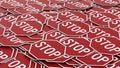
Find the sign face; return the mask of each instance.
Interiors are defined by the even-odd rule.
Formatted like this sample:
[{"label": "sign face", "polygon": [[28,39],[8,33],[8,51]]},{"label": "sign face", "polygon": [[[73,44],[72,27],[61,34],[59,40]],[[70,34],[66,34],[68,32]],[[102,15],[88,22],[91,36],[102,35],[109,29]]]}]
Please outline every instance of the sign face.
[{"label": "sign face", "polygon": [[25,8],[21,7],[17,8],[16,11],[22,14],[27,13],[38,13],[42,11],[43,11],[44,5],[43,5],[36,3],[31,3],[33,4],[29,3],[24,7]]},{"label": "sign face", "polygon": [[13,54],[15,53],[15,49],[14,49],[10,47],[5,47],[1,46],[0,49],[0,63],[3,63],[11,59],[12,57],[13,59]]},{"label": "sign face", "polygon": [[117,31],[113,29],[108,27],[109,28],[99,27],[101,28],[97,27],[93,27],[93,29],[92,27],[89,33],[88,32],[88,37],[91,39],[101,36],[107,36],[119,38],[119,32],[117,32]]},{"label": "sign face", "polygon": [[89,0],[80,0],[76,1],[70,1],[66,2],[66,5],[65,6],[70,9],[79,10],[84,10],[89,8],[92,7],[92,2]]},{"label": "sign face", "polygon": [[18,38],[13,34],[9,33],[4,33],[4,35],[2,36],[0,36],[0,44],[3,46],[12,46],[16,47],[17,46],[21,46],[21,45],[26,43],[26,42]]},{"label": "sign face", "polygon": [[110,27],[117,31],[120,31],[120,19],[118,18],[114,19],[109,23],[109,25]]},{"label": "sign face", "polygon": [[[17,22],[12,26],[11,31],[12,31],[16,34],[18,35],[29,36],[33,34],[41,31],[42,29],[42,24],[36,21],[20,21],[18,22]],[[18,30],[19,30],[19,31],[18,32]]]},{"label": "sign face", "polygon": [[119,4],[119,0],[93,0],[95,3],[103,6],[115,6]]},{"label": "sign face", "polygon": [[14,58],[16,59],[11,59],[11,60],[4,64],[0,64],[0,66],[4,67],[5,68],[29,68],[29,66],[31,66],[30,62],[31,63],[30,59],[27,58],[29,57],[27,57],[21,53],[17,53],[16,57]]},{"label": "sign face", "polygon": [[18,16],[12,15],[8,15],[6,16],[1,18],[0,23],[2,25],[7,28],[11,28],[14,23],[15,23],[17,18],[16,17]]},{"label": "sign face", "polygon": [[[61,43],[65,45],[66,47],[66,54],[70,55],[71,56],[75,56],[82,57],[86,56],[92,52],[94,50],[90,47],[89,46],[90,42],[83,38],[69,38],[67,39],[62,41]],[[85,44],[84,45],[84,43],[85,43]]]},{"label": "sign face", "polygon": [[[103,54],[96,52],[91,53],[89,56],[88,56],[81,58],[83,57],[77,57],[77,59],[87,65],[93,66],[97,65],[95,66],[103,66],[112,61],[113,59],[114,58],[110,55]],[[86,61],[86,59],[87,59],[87,60]],[[88,60],[89,60],[89,61],[88,62]]]},{"label": "sign face", "polygon": [[60,68],[120,68],[120,0],[0,0],[0,67],[7,68]]},{"label": "sign face", "polygon": [[108,26],[111,21],[116,18],[118,17],[114,15],[109,13],[101,12],[103,13],[97,12],[93,12],[95,13],[90,14],[90,21],[97,25],[102,26]]},{"label": "sign face", "polygon": [[108,9],[103,12],[108,13],[109,13],[118,17],[119,18],[120,18],[119,14],[120,14],[119,10],[120,12],[120,8],[110,8]]},{"label": "sign face", "polygon": [[56,16],[55,18],[50,18],[47,23],[47,25],[48,25],[53,28],[57,29],[58,28],[58,24],[63,22],[60,22],[62,21],[57,20]]},{"label": "sign face", "polygon": [[[11,29],[15,34],[25,36],[29,36],[41,31],[42,31],[43,25],[45,23],[46,17],[45,17],[41,14],[24,14],[19,16],[18,16],[15,24],[13,25]],[[20,32],[17,31],[18,29],[19,31]]]},{"label": "sign face", "polygon": [[88,31],[89,33],[89,28],[90,28],[88,24],[76,21],[67,21],[60,23],[58,29],[58,30],[62,32],[68,36],[80,36],[86,34]]},{"label": "sign face", "polygon": [[76,21],[83,22],[87,21],[87,15],[83,14],[85,13],[74,11],[70,11],[66,10],[61,12],[60,11],[58,18],[63,21],[69,20]]},{"label": "sign face", "polygon": [[[31,47],[29,53],[30,53],[37,58],[41,60],[46,59],[46,60],[50,60],[51,58],[51,60],[59,57],[63,55],[64,55],[65,50],[65,46],[64,46],[58,42],[57,41],[49,40],[40,40],[42,41],[38,41],[31,45]],[[41,54],[41,55],[40,56],[40,54]]]},{"label": "sign face", "polygon": [[41,14],[21,14],[23,15],[19,15],[17,18],[16,22],[23,21],[36,21],[42,24],[44,24],[46,19],[46,17]]},{"label": "sign face", "polygon": [[14,0],[10,0],[8,1],[4,0],[1,4],[1,8],[2,7],[6,9],[9,9],[7,8],[11,9],[15,8],[24,7],[24,4],[19,2],[15,0],[13,1]]},{"label": "sign face", "polygon": [[119,47],[120,43],[120,40],[114,37],[99,37],[94,39],[93,39],[90,46],[94,49],[98,51],[99,52],[106,54],[113,55],[118,54],[120,51],[120,45]]}]

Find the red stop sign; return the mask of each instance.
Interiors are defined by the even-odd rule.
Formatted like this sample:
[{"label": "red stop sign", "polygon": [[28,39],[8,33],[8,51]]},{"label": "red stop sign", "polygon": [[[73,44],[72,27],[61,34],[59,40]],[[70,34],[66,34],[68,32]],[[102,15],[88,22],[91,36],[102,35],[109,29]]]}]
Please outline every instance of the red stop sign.
[{"label": "red stop sign", "polygon": [[91,53],[92,51],[93,53],[93,49],[90,47],[89,46],[90,42],[87,40],[83,38],[69,38],[67,39],[62,41],[61,43],[65,45],[66,47],[66,54],[71,55],[69,56],[74,56],[83,57]]},{"label": "red stop sign", "polygon": [[[20,35],[29,36],[37,32],[40,32],[42,29],[42,25],[43,27],[42,23],[35,21],[21,21],[17,22],[13,25],[11,29],[15,34]],[[18,30],[19,30],[19,31],[18,32]]]},{"label": "red stop sign", "polygon": [[85,13],[74,11],[70,11],[67,10],[60,12],[58,18],[63,21],[69,20],[82,22],[88,21],[86,20],[88,19],[87,15],[83,14]]},{"label": "red stop sign", "polygon": [[3,46],[21,46],[21,45],[26,43],[26,42],[20,39],[13,34],[9,33],[6,33],[2,36],[0,36],[0,44]]},{"label": "red stop sign", "polygon": [[4,64],[0,64],[0,66],[4,67],[5,68],[29,68],[31,65],[31,60],[23,54],[18,52],[15,58],[16,59],[13,59],[8,62]]},{"label": "red stop sign", "polygon": [[95,3],[103,6],[115,6],[119,4],[119,0],[93,0]]},{"label": "red stop sign", "polygon": [[94,39],[93,39],[90,46],[96,50],[102,53],[113,55],[119,53],[120,51],[120,45],[119,47],[120,43],[120,40],[114,37],[99,37]]},{"label": "red stop sign", "polygon": [[89,32],[89,25],[88,24],[76,21],[66,21],[61,24],[59,24],[59,28],[58,29],[65,34],[69,36],[80,36],[88,32]]},{"label": "red stop sign", "polygon": [[15,53],[15,49],[14,49],[10,47],[5,47],[1,46],[0,49],[0,63],[3,63],[9,59],[9,61],[12,57],[13,59],[13,54]]},{"label": "red stop sign", "polygon": [[58,42],[57,41],[49,40],[40,40],[42,41],[38,41],[31,45],[31,47],[29,51],[32,55],[39,59],[44,60],[44,59],[48,60],[52,60],[63,55],[64,55],[65,47],[66,46],[64,46]]},{"label": "red stop sign", "polygon": [[[105,65],[113,60],[113,56],[105,54],[97,53],[99,52],[95,52],[91,53],[89,56],[83,57],[77,57],[77,59],[87,65],[94,66],[105,66]],[[88,60],[89,60],[89,61],[88,62]]]}]

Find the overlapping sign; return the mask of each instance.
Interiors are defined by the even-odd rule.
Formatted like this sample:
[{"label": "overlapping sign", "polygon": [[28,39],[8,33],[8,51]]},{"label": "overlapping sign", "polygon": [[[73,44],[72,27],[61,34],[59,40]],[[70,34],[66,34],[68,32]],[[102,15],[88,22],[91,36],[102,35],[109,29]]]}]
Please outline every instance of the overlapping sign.
[{"label": "overlapping sign", "polygon": [[120,68],[120,0],[0,0],[0,67],[7,68]]}]

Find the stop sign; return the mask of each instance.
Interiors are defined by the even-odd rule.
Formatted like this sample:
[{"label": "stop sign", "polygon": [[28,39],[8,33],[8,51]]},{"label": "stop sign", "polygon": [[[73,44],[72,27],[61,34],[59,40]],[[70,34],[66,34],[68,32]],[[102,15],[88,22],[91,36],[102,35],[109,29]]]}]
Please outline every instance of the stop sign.
[{"label": "stop sign", "polygon": [[[112,55],[102,54],[98,52],[94,52],[92,53],[88,56],[84,57],[77,57],[77,60],[82,62],[87,65],[94,66],[104,66],[113,60],[113,56]],[[89,60],[89,61],[88,62],[88,60]]]},{"label": "stop sign", "polygon": [[61,43],[65,45],[66,47],[66,54],[71,55],[69,56],[74,56],[83,57],[91,53],[92,51],[93,53],[93,49],[89,46],[90,42],[87,40],[83,38],[69,38],[67,39],[62,41]]},{"label": "stop sign", "polygon": [[[11,29],[14,33],[18,35],[23,35],[21,36],[25,35],[23,36],[29,36],[33,34],[42,30],[42,25],[43,27],[42,23],[35,21],[20,21],[18,22],[17,22],[13,25]],[[19,31],[18,32],[18,30],[19,30]]]},{"label": "stop sign", "polygon": [[29,52],[34,56],[39,59],[44,60],[42,59],[48,60],[52,60],[63,55],[64,55],[65,46],[64,46],[58,42],[57,41],[49,40],[40,40],[42,41],[38,41],[31,45]]},{"label": "stop sign", "polygon": [[13,59],[13,54],[16,52],[15,49],[14,49],[10,47],[5,47],[1,46],[0,49],[0,63],[2,63],[6,62],[6,61],[11,59],[12,57]]},{"label": "stop sign", "polygon": [[58,29],[62,32],[69,36],[80,36],[88,32],[89,32],[89,28],[90,28],[88,24],[76,21],[66,21],[64,22],[59,24],[59,28]]},{"label": "stop sign", "polygon": [[120,45],[119,47],[120,43],[120,40],[115,37],[107,37],[101,36],[103,37],[98,37],[93,39],[90,46],[94,49],[102,53],[108,54],[111,55],[118,54],[120,51]]},{"label": "stop sign", "polygon": [[0,44],[3,46],[12,46],[16,47],[17,46],[21,46],[23,44],[28,43],[24,41],[19,38],[15,35],[10,33],[4,33],[3,36],[0,36]]},{"label": "stop sign", "polygon": [[17,54],[16,52],[16,57],[13,59],[12,59],[4,64],[0,64],[2,67],[7,68],[29,68],[31,65],[31,61],[28,57],[23,54],[19,52]]}]

